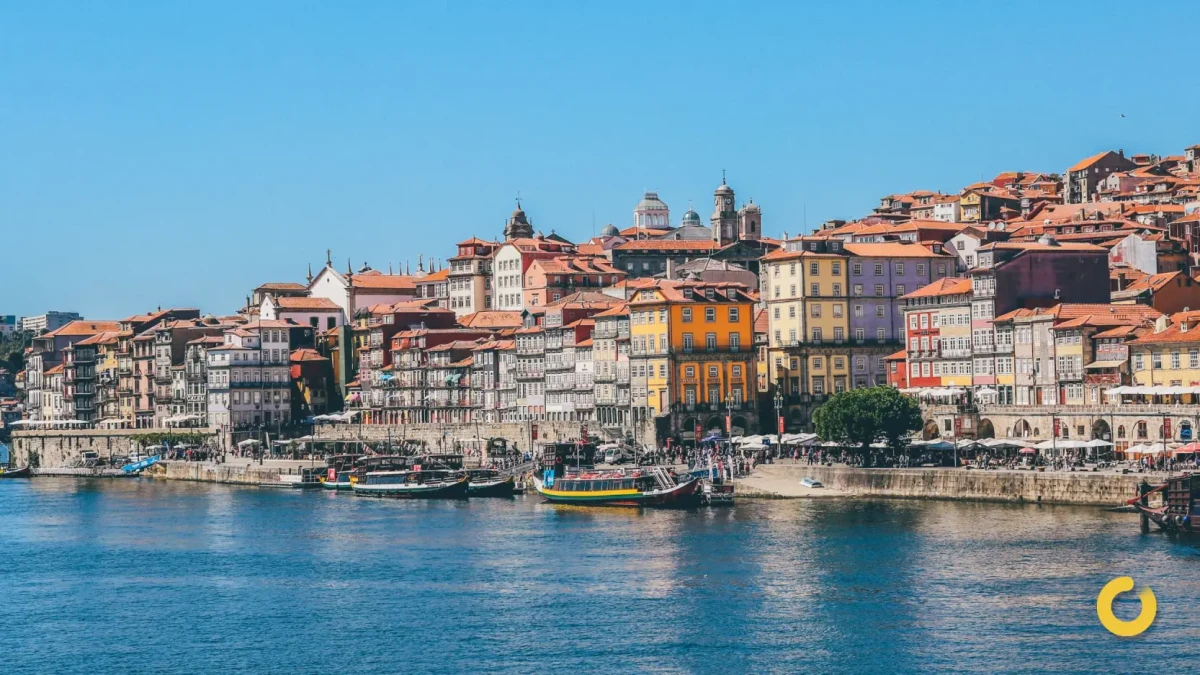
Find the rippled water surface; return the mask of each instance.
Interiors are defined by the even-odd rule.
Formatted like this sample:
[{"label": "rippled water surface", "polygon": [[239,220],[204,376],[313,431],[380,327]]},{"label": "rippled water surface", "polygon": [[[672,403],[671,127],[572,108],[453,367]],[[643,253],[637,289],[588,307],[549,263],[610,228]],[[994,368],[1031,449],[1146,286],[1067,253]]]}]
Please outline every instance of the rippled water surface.
[{"label": "rippled water surface", "polygon": [[[362,499],[343,494],[280,491],[142,480],[86,481],[41,479],[0,481],[0,673],[313,672],[873,672],[1140,672],[1200,670],[1200,545],[1139,533],[1136,518],[1088,508],[905,501],[815,500],[740,503],[735,509],[678,512],[558,507],[534,499],[413,502]],[[1126,574],[1155,589],[1159,618],[1147,634],[1121,640],[1103,631],[1095,616],[1095,596],[1110,578]],[[1117,615],[1130,619],[1139,609],[1136,599],[1118,603]]]}]

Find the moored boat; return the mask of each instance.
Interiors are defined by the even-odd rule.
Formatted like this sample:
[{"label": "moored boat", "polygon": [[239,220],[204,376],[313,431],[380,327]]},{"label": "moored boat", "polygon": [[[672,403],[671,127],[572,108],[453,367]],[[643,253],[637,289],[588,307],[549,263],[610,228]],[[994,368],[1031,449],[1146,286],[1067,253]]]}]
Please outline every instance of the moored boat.
[{"label": "moored boat", "polygon": [[17,469],[4,469],[0,468],[0,478],[27,478],[31,477],[31,470],[29,466]]},{"label": "moored boat", "polygon": [[403,498],[465,498],[468,494],[470,478],[464,473],[437,469],[439,470],[414,470],[369,472],[364,478],[354,482],[352,489],[355,495]]},{"label": "moored boat", "polygon": [[322,479],[322,485],[325,489],[347,491],[351,490],[351,481],[356,460],[364,456],[359,454],[344,454],[328,457],[325,475]]},{"label": "moored boat", "polygon": [[[1143,529],[1147,520],[1154,523],[1162,530],[1169,533],[1194,535],[1200,533],[1200,493],[1200,475],[1190,474],[1167,478],[1160,486],[1147,490],[1127,502],[1143,516]],[[1149,495],[1158,492],[1162,492],[1162,504],[1157,507],[1151,507],[1147,504]]]},{"label": "moored boat", "polygon": [[587,505],[620,506],[684,507],[697,505],[700,500],[701,480],[689,476],[677,477],[662,469],[652,471],[614,472],[598,472],[570,474],[564,477],[555,477],[552,470],[547,470],[542,478],[534,477],[535,488],[542,497],[552,503]]},{"label": "moored boat", "polygon": [[513,476],[505,476],[493,469],[475,469],[467,472],[469,477],[469,486],[468,493],[470,497],[510,497],[516,494],[516,482]]}]

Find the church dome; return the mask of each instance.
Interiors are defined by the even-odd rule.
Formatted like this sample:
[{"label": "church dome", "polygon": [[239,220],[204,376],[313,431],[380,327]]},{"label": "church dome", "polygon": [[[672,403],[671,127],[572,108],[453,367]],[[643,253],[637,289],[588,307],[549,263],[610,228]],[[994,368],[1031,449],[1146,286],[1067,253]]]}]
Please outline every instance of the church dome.
[{"label": "church dome", "polygon": [[636,210],[640,211],[647,210],[665,210],[669,208],[664,202],[660,200],[656,192],[649,191],[644,193],[642,200],[637,205]]},{"label": "church dome", "polygon": [[757,212],[761,211],[760,207],[754,203],[752,199],[744,207],[745,212]]},{"label": "church dome", "polygon": [[733,194],[733,189],[727,184],[723,182],[715,191],[716,194]]},{"label": "church dome", "polygon": [[682,222],[682,226],[696,226],[701,224],[701,220],[699,214],[694,209],[690,209],[683,215]]},{"label": "church dome", "polygon": [[615,225],[609,224],[601,228],[600,235],[606,237],[612,237],[619,236],[619,230]]}]

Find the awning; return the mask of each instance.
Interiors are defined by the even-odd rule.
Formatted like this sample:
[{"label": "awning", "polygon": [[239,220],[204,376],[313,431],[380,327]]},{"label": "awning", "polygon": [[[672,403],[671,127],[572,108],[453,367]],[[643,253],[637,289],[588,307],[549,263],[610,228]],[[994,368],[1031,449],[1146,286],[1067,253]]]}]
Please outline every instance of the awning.
[{"label": "awning", "polygon": [[1096,361],[1085,365],[1085,369],[1092,370],[1096,370],[1110,368],[1117,368],[1127,363],[1127,359],[1122,360]]}]

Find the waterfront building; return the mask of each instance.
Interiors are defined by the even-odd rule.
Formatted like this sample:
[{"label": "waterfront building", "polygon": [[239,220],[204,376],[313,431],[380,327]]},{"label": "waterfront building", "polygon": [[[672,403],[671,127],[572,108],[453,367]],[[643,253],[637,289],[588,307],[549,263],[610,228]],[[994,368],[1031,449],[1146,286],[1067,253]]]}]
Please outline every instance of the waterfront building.
[{"label": "waterfront building", "polygon": [[[972,377],[971,324],[971,281],[964,278],[946,277],[901,297],[904,312],[906,357],[901,366],[906,366],[906,388],[970,386]],[[895,354],[885,357],[885,363],[894,364],[896,360],[888,361]],[[892,368],[889,364],[889,380]]]},{"label": "waterfront building", "polygon": [[450,308],[460,317],[473,313],[492,309],[492,291],[493,287],[492,266],[493,255],[501,244],[473,237],[457,244],[458,254],[448,260]]},{"label": "waterfront building", "polygon": [[224,345],[224,335],[208,334],[191,340],[186,343],[182,373],[183,377],[182,392],[172,392],[182,394],[182,405],[177,401],[173,407],[172,416],[176,420],[175,424],[184,424],[192,426],[208,426],[208,350]]},{"label": "waterfront building", "polygon": [[459,424],[471,421],[474,407],[470,392],[470,378],[473,362],[473,351],[486,338],[480,338],[473,340],[451,340],[428,349],[427,372],[425,378],[426,386],[424,400],[429,422],[444,424]]},{"label": "waterfront building", "polygon": [[153,336],[153,348],[151,404],[151,417],[149,426],[165,427],[167,418],[178,418],[186,408],[186,372],[183,368],[188,344],[191,340],[206,336],[220,336],[232,326],[212,317],[198,319],[178,320],[161,323],[149,331]]},{"label": "waterfront building", "polygon": [[1123,151],[1105,151],[1082,160],[1068,168],[1064,175],[1064,198],[1066,203],[1076,203],[1096,201],[1101,184],[1114,172],[1129,171],[1138,167],[1130,160],[1125,158]]},{"label": "waterfront building", "polygon": [[[384,369],[377,381],[384,394],[382,408],[370,406],[363,402],[363,422],[378,424],[397,424],[430,423],[437,417],[444,416],[448,407],[459,409],[470,408],[470,394],[466,391],[458,391],[461,376],[452,388],[445,381],[435,382],[429,371],[434,364],[430,357],[436,347],[457,342],[463,343],[456,360],[446,360],[455,355],[453,348],[436,360],[437,367],[448,374],[468,374],[470,364],[450,367],[465,358],[463,350],[468,354],[478,343],[493,336],[495,332],[485,329],[461,328],[417,328],[398,332],[391,338],[392,364]],[[445,406],[435,414],[431,405],[432,389],[437,389],[446,401],[451,401],[450,389],[454,389],[454,401],[466,401],[463,405]],[[460,409],[453,415],[462,415]]]},{"label": "waterfront building", "polygon": [[1111,295],[1113,304],[1142,304],[1153,308],[1163,313],[1181,312],[1193,307],[1200,308],[1200,283],[1180,270],[1164,273],[1147,275],[1125,286],[1121,290],[1113,291]]},{"label": "waterfront building", "polygon": [[[134,339],[161,323],[178,320],[198,319],[200,315],[199,309],[185,308],[174,308],[165,310],[159,309],[153,312],[126,317],[120,321],[117,337],[117,373],[118,377],[117,392],[118,417],[122,426],[135,426],[137,416],[135,411],[139,409],[147,409],[149,404],[141,400],[148,384],[143,379],[143,373],[135,370],[135,350]],[[137,364],[144,365],[144,358]]]},{"label": "waterfront building", "polygon": [[625,273],[611,265],[606,258],[568,255],[545,259],[533,260],[526,271],[522,306],[530,309],[551,304],[577,291],[594,289],[598,291],[603,287],[616,285],[625,279]]},{"label": "waterfront building", "polygon": [[88,422],[94,422],[100,419],[98,402],[101,390],[98,370],[99,358],[99,346],[102,341],[115,339],[116,331],[102,331],[77,342],[66,345],[63,349],[63,405],[65,418]]},{"label": "waterfront building", "polygon": [[335,410],[340,410],[339,399],[333,376],[331,360],[313,348],[301,348],[292,350],[290,357],[291,403],[292,401],[291,420],[303,420],[313,416],[326,414]]},{"label": "waterfront building", "polygon": [[34,338],[26,363],[26,409],[30,419],[63,419],[59,417],[42,417],[48,413],[59,416],[68,410],[67,405],[74,406],[73,396],[66,402],[62,388],[65,374],[63,369],[57,370],[53,379],[45,379],[46,372],[63,364],[64,358],[63,349],[100,333],[118,330],[118,323],[110,321],[75,320]]},{"label": "waterfront building", "polygon": [[95,368],[97,376],[97,393],[94,401],[97,421],[110,426],[120,426],[118,386],[120,378],[119,373],[119,331],[106,331],[96,342],[96,357]]},{"label": "waterfront building", "polygon": [[391,379],[392,350],[392,338],[401,331],[425,328],[455,328],[455,315],[453,311],[437,306],[434,298],[422,298],[388,305],[378,305],[361,312],[353,326],[354,342],[358,347],[358,361],[357,378],[360,386],[363,407],[379,409],[385,406],[386,389],[381,386],[384,380]]},{"label": "waterfront building", "polygon": [[[745,287],[736,284],[693,282],[662,280],[651,287],[637,290],[628,305],[630,313],[631,363],[636,377],[644,377],[646,416],[667,417],[668,434],[692,440],[697,422],[705,429],[726,427],[719,414],[722,410],[730,415],[732,426],[739,430],[757,429],[756,397],[750,393],[755,365],[755,355],[752,349],[754,299]],[[635,394],[633,404],[637,406],[640,397]]]},{"label": "waterfront building", "polygon": [[[978,248],[977,266],[968,272],[972,281],[972,348],[974,356],[973,385],[990,387],[997,384],[997,374],[1003,371],[1004,364],[996,360],[1014,358],[1010,348],[1000,349],[1002,342],[993,322],[995,317],[1024,307],[1048,307],[1062,302],[1104,304],[1109,303],[1108,260],[1107,251],[1099,246],[1083,243],[1061,243],[1051,236],[1044,236],[1035,242],[1023,241],[992,242]],[[1054,385],[1052,378],[1041,386]],[[1028,377],[1031,373],[1014,372]]]},{"label": "waterfront building", "polygon": [[[329,330],[347,323],[344,309],[333,300],[326,297],[292,296],[267,296],[258,309],[258,315],[261,319],[271,321],[289,321],[297,324],[310,326],[316,329]],[[365,311],[369,305],[365,305],[361,308]]]},{"label": "waterfront building", "polygon": [[502,408],[500,399],[501,381],[501,350],[511,344],[511,340],[490,339],[479,344],[472,349],[472,361],[469,379],[471,405],[474,411],[473,421],[487,423],[497,423],[502,421],[501,412]]},{"label": "waterfront building", "polygon": [[242,430],[260,426],[278,427],[288,423],[291,418],[290,325],[284,322],[263,320],[235,327],[225,327],[222,334],[223,344],[208,347],[206,353],[207,360],[208,424],[230,430]]},{"label": "waterfront building", "polygon": [[630,365],[629,354],[630,338],[629,311],[627,305],[623,302],[592,316],[595,326],[592,335],[592,365],[594,389],[593,400],[596,418],[603,428],[623,428],[629,423],[630,393]]}]

